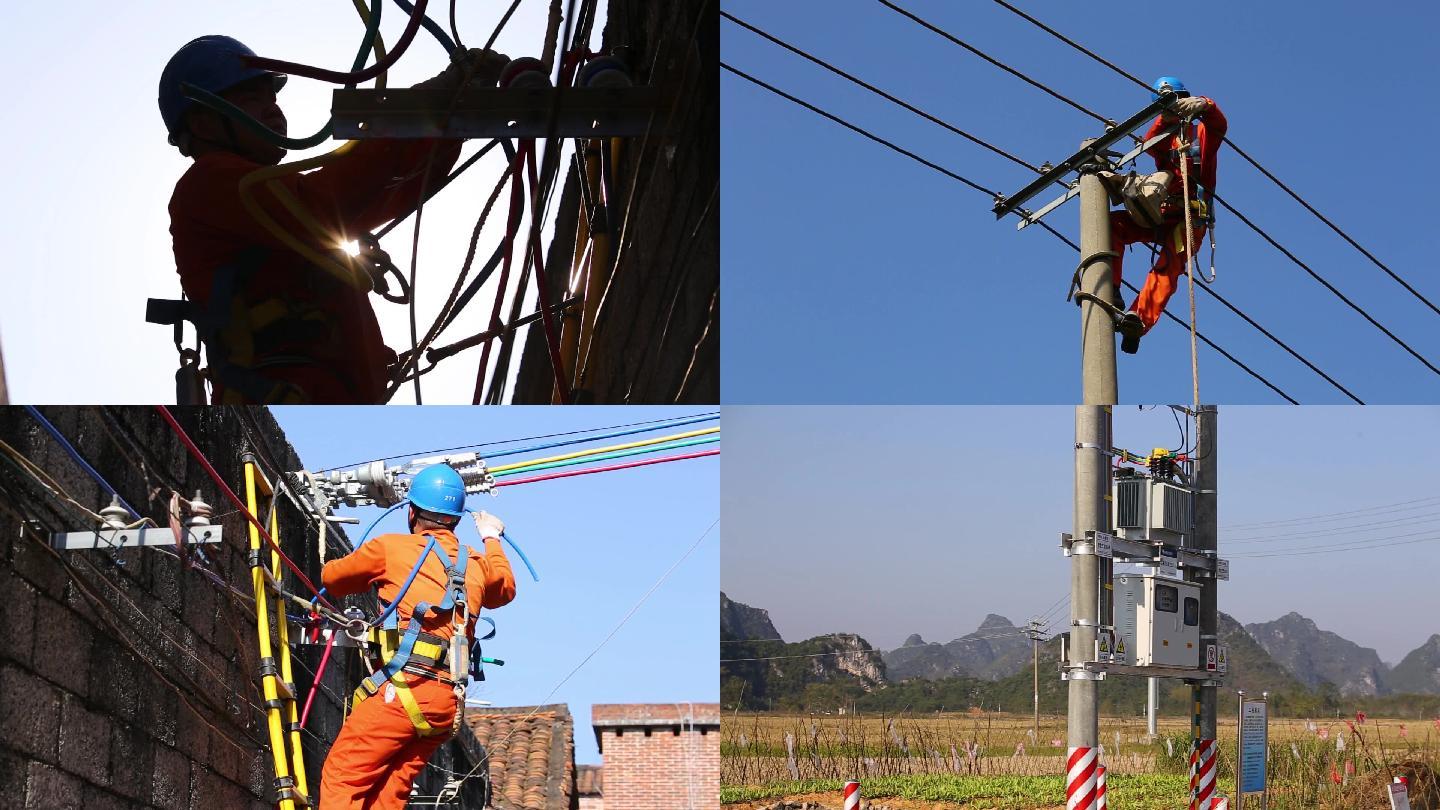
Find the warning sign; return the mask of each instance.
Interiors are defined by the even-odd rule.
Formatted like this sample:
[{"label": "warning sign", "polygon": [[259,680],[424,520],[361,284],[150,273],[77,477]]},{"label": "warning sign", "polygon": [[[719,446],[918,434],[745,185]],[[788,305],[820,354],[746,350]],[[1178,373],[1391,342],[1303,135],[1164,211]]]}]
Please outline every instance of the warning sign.
[{"label": "warning sign", "polygon": [[1098,646],[1098,660],[1104,662],[1108,662],[1112,660],[1113,643],[1112,642],[1113,634],[1112,630],[1102,628],[1099,633],[1097,638]]},{"label": "warning sign", "polygon": [[1217,671],[1218,661],[1217,645],[1213,644],[1206,644],[1206,661],[1205,670],[1212,672]]},{"label": "warning sign", "polygon": [[1221,674],[1225,674],[1227,670],[1228,646],[1221,645],[1216,647],[1217,653],[1217,662],[1216,671]]},{"label": "warning sign", "polygon": [[1127,657],[1125,644],[1123,635],[1117,639],[1117,641],[1114,656],[1115,661],[1122,664],[1127,663]]}]

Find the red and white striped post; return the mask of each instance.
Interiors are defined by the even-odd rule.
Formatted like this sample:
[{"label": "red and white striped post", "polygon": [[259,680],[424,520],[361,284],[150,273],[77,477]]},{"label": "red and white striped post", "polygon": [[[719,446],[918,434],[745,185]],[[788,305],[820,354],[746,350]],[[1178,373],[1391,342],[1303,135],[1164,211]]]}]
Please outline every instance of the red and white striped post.
[{"label": "red and white striped post", "polygon": [[843,810],[859,810],[860,800],[860,783],[857,781],[849,781],[844,785],[843,800]]},{"label": "red and white striped post", "polygon": [[1096,795],[1096,810],[1107,810],[1106,787],[1106,776],[1107,770],[1106,766],[1100,765],[1097,768]]},{"label": "red and white striped post", "polygon": [[1190,806],[1191,810],[1208,810],[1211,806],[1211,801],[1215,791],[1216,763],[1215,757],[1216,741],[1212,739],[1195,739],[1191,756],[1191,784],[1192,796]]},{"label": "red and white striped post", "polygon": [[1229,810],[1228,798],[1220,796],[1210,798],[1207,810]]},{"label": "red and white striped post", "polygon": [[1069,751],[1067,762],[1066,797],[1066,810],[1095,810],[1096,804],[1098,758],[1096,749],[1088,747],[1071,747]]}]

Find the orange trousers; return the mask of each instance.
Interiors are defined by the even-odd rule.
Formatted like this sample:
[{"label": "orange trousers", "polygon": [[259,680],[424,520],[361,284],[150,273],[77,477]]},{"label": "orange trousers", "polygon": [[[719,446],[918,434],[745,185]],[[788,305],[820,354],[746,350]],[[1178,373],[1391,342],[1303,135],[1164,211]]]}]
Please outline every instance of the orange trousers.
[{"label": "orange trousers", "polygon": [[[1162,226],[1159,233],[1163,235],[1157,260],[1129,309],[1139,314],[1147,333],[1159,319],[1169,300],[1178,288],[1178,276],[1186,270],[1184,222],[1178,221],[1172,225],[1168,223]],[[1125,211],[1113,211],[1111,215],[1112,249],[1117,255],[1112,261],[1114,284],[1118,293],[1121,288],[1123,257],[1127,246],[1139,242],[1155,244],[1157,232],[1143,227],[1134,222]],[[1196,223],[1193,228],[1193,243],[1197,250],[1206,232],[1205,225]]]},{"label": "orange trousers", "polygon": [[394,695],[390,685],[356,705],[347,719],[329,752],[323,770],[318,810],[404,810],[411,794],[413,783],[437,748],[449,738],[448,732],[454,721],[456,701],[453,688],[433,679],[415,679],[410,688],[428,722],[443,733],[428,737],[419,737],[398,696]]}]

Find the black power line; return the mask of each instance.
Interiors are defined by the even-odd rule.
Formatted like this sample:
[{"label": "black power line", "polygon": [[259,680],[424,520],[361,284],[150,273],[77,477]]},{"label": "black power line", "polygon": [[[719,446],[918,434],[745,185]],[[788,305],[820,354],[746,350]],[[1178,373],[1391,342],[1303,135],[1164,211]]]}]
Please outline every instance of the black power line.
[{"label": "black power line", "polygon": [[[1018,157],[948,123],[838,68],[833,65],[754,26],[722,10],[722,16],[768,40],[868,90],[1001,156],[1017,164],[1039,173],[1040,169]],[[1360,399],[1315,365],[1286,344],[1218,293],[1202,285],[1202,290],[1218,300],[1226,307],[1358,404],[1365,404]],[[1243,368],[1246,367],[1226,352],[1207,340],[1206,342]],[[1052,234],[1069,243],[1065,238],[1045,225]],[[1284,393],[1275,389],[1283,398],[1290,399]],[[1169,316],[1180,323],[1178,318]]]},{"label": "black power line", "polygon": [[[1321,276],[1237,210],[1215,195],[1215,199],[1244,223],[1346,304],[1436,374],[1440,376],[1440,369],[1433,364],[1357,305]],[[1068,98],[932,24],[886,0],[876,0],[880,3],[991,63],[1091,117],[1108,123],[1108,119]]]},{"label": "black power line", "polygon": [[[773,93],[893,150],[993,198],[996,192],[959,175],[868,131],[798,98],[722,61],[720,67]],[[1275,392],[1291,404],[1299,403],[1261,375],[1197,331],[1197,337],[1230,361]],[[1046,223],[1040,222],[1043,228],[1078,251],[1079,247]],[[1185,323],[1167,311],[1166,316],[1188,327]],[[1126,281],[1126,286],[1133,291],[1139,291]]]},{"label": "black power line", "polygon": [[[1226,136],[1225,141],[1240,156],[1351,245],[1419,300],[1439,315],[1440,308],[1418,291],[1333,222],[1316,209],[1236,144],[1232,139]],[[1004,0],[993,0],[995,2],[1127,79],[1143,87],[1151,89],[1145,82]]]}]

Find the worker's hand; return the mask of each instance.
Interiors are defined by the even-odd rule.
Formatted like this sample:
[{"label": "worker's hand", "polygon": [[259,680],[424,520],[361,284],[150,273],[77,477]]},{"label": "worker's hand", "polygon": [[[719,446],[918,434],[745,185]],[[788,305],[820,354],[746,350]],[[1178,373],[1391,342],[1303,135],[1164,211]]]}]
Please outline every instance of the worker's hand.
[{"label": "worker's hand", "polygon": [[510,60],[506,55],[490,50],[471,49],[453,55],[451,63],[445,70],[433,77],[414,85],[414,89],[437,89],[453,91],[458,90],[463,82],[465,87],[493,87],[496,83],[501,71]]},{"label": "worker's hand", "polygon": [[1173,107],[1174,116],[1183,119],[1192,119],[1202,115],[1208,110],[1210,103],[1208,99],[1201,97],[1191,97],[1178,100]]},{"label": "worker's hand", "polygon": [[503,521],[496,516],[484,511],[472,513],[477,530],[483,539],[494,538],[499,539],[505,528]]}]

